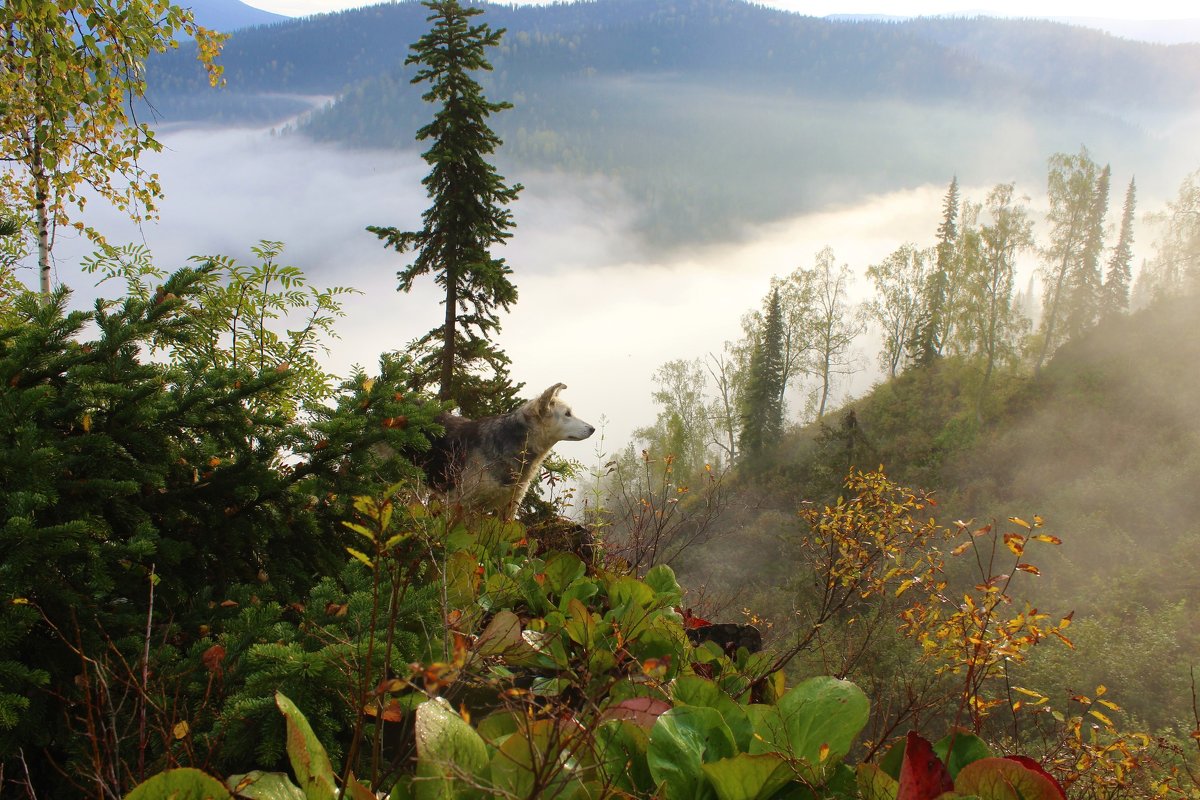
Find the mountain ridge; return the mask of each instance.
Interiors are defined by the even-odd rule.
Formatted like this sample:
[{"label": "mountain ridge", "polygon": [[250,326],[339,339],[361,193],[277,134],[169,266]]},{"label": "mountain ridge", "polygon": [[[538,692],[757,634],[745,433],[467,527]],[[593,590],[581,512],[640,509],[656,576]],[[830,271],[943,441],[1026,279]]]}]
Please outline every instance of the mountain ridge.
[{"label": "mountain ridge", "polygon": [[[616,177],[646,209],[646,235],[663,242],[736,236],[745,226],[926,182],[940,183],[955,172],[965,181],[1041,180],[1043,160],[1054,151],[1076,151],[1082,141],[1107,160],[1116,150],[1131,154],[1140,184],[1150,190],[1170,156],[1150,128],[1200,107],[1200,45],[1159,46],[1133,42],[1061,23],[1024,20],[912,20],[904,22],[839,22],[728,0],[604,0],[540,6],[481,5],[486,23],[508,31],[490,57],[496,69],[478,77],[490,99],[513,101],[515,108],[493,118],[504,145],[498,156],[509,170],[559,170]],[[431,114],[403,64],[410,44],[426,32],[428,9],[412,1],[309,17],[239,32],[231,38],[222,57],[229,88],[222,95],[207,88],[185,52],[156,60],[150,69],[155,105],[166,118],[278,125],[309,107],[288,95],[336,96],[334,101],[291,126],[312,139],[363,148],[412,148],[414,134]]]}]

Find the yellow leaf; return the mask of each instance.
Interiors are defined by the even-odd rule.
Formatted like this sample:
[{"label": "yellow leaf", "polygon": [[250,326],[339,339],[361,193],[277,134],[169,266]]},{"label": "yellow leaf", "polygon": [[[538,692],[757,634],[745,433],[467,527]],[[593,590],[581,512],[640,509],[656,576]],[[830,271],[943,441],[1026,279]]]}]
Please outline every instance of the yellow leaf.
[{"label": "yellow leaf", "polygon": [[369,557],[362,552],[350,547],[346,547],[347,552],[356,559],[361,562],[369,568],[373,569],[373,565]]},{"label": "yellow leaf", "polygon": [[1035,565],[1024,563],[1018,563],[1015,568],[1034,575],[1040,575],[1040,571]]},{"label": "yellow leaf", "polygon": [[968,540],[952,550],[951,553],[952,556],[956,556],[960,555],[964,552],[971,546],[972,542]]},{"label": "yellow leaf", "polygon": [[14,598],[10,601],[12,605],[27,605],[31,602],[26,598],[22,597]]},{"label": "yellow leaf", "polygon": [[1009,522],[1017,525],[1029,531],[1032,527],[1029,523],[1018,517],[1013,516],[1008,518]]},{"label": "yellow leaf", "polygon": [[190,729],[189,725],[186,721],[182,721],[173,726],[173,735],[176,740],[183,740],[188,734]]},{"label": "yellow leaf", "polygon": [[1111,719],[1093,708],[1088,713],[1100,720],[1107,726],[1111,728],[1115,727]]},{"label": "yellow leaf", "polygon": [[81,426],[84,432],[86,433],[90,432],[92,425],[92,416],[88,413],[83,413],[81,420]]},{"label": "yellow leaf", "polygon": [[1120,706],[1116,704],[1106,700],[1098,699],[1097,702],[1109,709],[1115,711],[1121,711]]},{"label": "yellow leaf", "polygon": [[899,596],[903,593],[909,588],[913,585],[913,580],[909,579],[902,582],[895,592],[895,596]]},{"label": "yellow leaf", "polygon": [[347,528],[359,534],[370,541],[374,542],[374,533],[369,529],[361,524],[348,521],[343,521],[342,524]]},{"label": "yellow leaf", "polygon": [[819,750],[819,762],[823,762],[826,761],[830,753],[830,746],[826,743],[821,743]]},{"label": "yellow leaf", "polygon": [[1019,557],[1023,554],[1026,538],[1021,535],[1013,533],[1004,533],[1004,543],[1013,554]]},{"label": "yellow leaf", "polygon": [[1037,534],[1030,537],[1036,540],[1055,545],[1061,545],[1062,541],[1059,537],[1046,534]]}]

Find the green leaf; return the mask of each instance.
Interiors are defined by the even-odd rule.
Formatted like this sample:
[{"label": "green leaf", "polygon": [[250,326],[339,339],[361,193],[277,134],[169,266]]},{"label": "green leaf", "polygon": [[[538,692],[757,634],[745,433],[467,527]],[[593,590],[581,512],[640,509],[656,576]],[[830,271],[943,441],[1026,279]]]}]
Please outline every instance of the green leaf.
[{"label": "green leaf", "polygon": [[955,791],[960,794],[975,794],[982,800],[1061,800],[1060,790],[1048,778],[1012,760],[991,757],[978,760],[963,767],[955,781]]},{"label": "green leaf", "polygon": [[579,557],[571,553],[557,552],[550,556],[543,569],[546,578],[545,589],[550,593],[556,596],[561,596],[571,583],[584,575],[587,567]]},{"label": "green leaf", "polygon": [[586,578],[578,578],[569,585],[562,595],[559,606],[561,610],[573,599],[580,601],[586,605],[588,601],[598,593],[599,588],[593,580]]},{"label": "green leaf", "polygon": [[596,645],[598,626],[597,618],[583,603],[573,598],[567,602],[567,620],[562,629],[571,640],[589,650],[593,649]]},{"label": "green leaf", "polygon": [[677,606],[682,598],[682,592],[673,569],[666,565],[657,565],[649,570],[643,578],[644,583],[650,587],[658,596],[658,606],[663,607]]},{"label": "green leaf", "polygon": [[596,731],[597,765],[606,782],[615,788],[637,795],[649,795],[653,786],[653,780],[647,762],[648,732],[636,723],[623,719],[610,719],[600,724]]},{"label": "green leaf", "polygon": [[626,605],[631,605],[643,610],[653,607],[655,603],[655,592],[650,586],[630,576],[623,576],[612,581],[608,588],[608,593],[611,605],[614,609]]},{"label": "green leaf", "polygon": [[479,564],[474,555],[465,550],[458,550],[449,555],[446,560],[446,582],[447,600],[452,608],[464,609],[474,604],[479,580],[477,572]]},{"label": "green leaf", "polygon": [[750,753],[776,752],[801,761],[800,777],[811,784],[822,784],[850,750],[856,737],[866,724],[869,712],[869,701],[861,691],[850,682],[822,676],[807,680],[786,692],[775,707],[753,706],[747,708],[755,734],[750,749]]},{"label": "green leaf", "polygon": [[160,800],[167,797],[171,800],[229,800],[231,795],[224,785],[216,779],[197,769],[191,768],[179,768],[166,771],[152,777],[136,787],[126,796],[126,800]]},{"label": "green leaf", "polygon": [[336,784],[332,766],[324,747],[317,739],[310,725],[298,707],[281,692],[275,692],[276,704],[287,720],[287,750],[292,767],[300,787],[308,800],[333,800],[336,796]]},{"label": "green leaf", "polygon": [[681,675],[671,683],[671,697],[678,704],[712,708],[718,711],[729,728],[740,751],[749,752],[753,729],[744,707],[732,699],[712,681],[695,675]]},{"label": "green leaf", "polygon": [[[523,721],[517,731],[507,737],[491,760],[491,775],[496,789],[508,796],[522,798],[535,796],[544,800],[571,797],[580,784],[575,772],[571,748],[580,732],[572,730],[569,722],[541,719],[530,722]],[[533,791],[540,777],[542,783],[539,794]],[[555,765],[548,776],[547,765]]]},{"label": "green leaf", "polygon": [[899,785],[897,780],[889,775],[877,764],[863,763],[857,767],[857,784],[862,800],[897,800]]},{"label": "green leaf", "polygon": [[482,775],[488,763],[488,750],[483,740],[475,730],[450,708],[445,699],[438,698],[421,703],[416,712],[415,733],[418,756],[417,774],[418,780],[414,782],[416,800],[437,800],[473,796],[479,793],[463,785],[464,778]]},{"label": "green leaf", "polygon": [[702,770],[712,784],[719,800],[766,800],[795,777],[787,761],[780,754],[770,753],[755,755],[740,753],[733,757],[702,765]]},{"label": "green leaf", "polygon": [[651,730],[647,754],[647,760],[653,780],[662,792],[665,800],[704,800],[715,796],[714,788],[705,777],[701,768],[703,764],[734,756],[738,752],[732,734],[716,709],[680,705],[661,715]]},{"label": "green leaf", "polygon": [[278,772],[264,772],[257,770],[245,774],[230,776],[225,783],[234,796],[251,800],[306,800],[304,792],[294,784],[286,774]]},{"label": "green leaf", "polygon": [[951,778],[955,779],[963,767],[978,760],[993,756],[987,746],[980,738],[969,732],[962,730],[956,730],[933,745],[934,753],[945,764]]}]

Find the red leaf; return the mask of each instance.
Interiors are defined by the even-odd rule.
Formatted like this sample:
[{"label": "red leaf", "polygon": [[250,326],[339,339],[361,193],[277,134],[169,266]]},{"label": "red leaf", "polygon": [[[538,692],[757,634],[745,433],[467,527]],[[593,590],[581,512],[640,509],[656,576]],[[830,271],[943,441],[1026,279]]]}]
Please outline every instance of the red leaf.
[{"label": "red leaf", "polygon": [[203,652],[201,658],[202,662],[207,670],[214,673],[220,672],[222,668],[222,663],[226,655],[226,650],[221,644],[215,644]]},{"label": "red leaf", "polygon": [[634,697],[620,702],[604,711],[600,716],[600,722],[612,719],[627,720],[644,729],[651,729],[659,716],[671,708],[670,703],[658,699],[647,697]]},{"label": "red leaf", "polygon": [[899,781],[899,786],[896,800],[933,800],[945,792],[953,790],[954,786],[946,767],[935,754],[930,742],[911,730],[908,735]]},{"label": "red leaf", "polygon": [[714,624],[710,621],[693,614],[691,608],[683,608],[682,613],[684,628],[690,630],[707,627]]}]

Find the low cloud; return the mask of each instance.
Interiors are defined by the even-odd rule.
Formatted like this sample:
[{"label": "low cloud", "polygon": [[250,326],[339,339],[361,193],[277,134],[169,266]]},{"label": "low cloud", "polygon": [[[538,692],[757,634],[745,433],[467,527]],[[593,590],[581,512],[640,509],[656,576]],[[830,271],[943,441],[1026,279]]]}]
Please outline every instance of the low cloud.
[{"label": "low cloud", "polygon": [[[611,180],[532,172],[514,177],[527,187],[514,209],[516,234],[503,249],[521,297],[503,323],[500,343],[513,360],[513,375],[533,392],[560,380],[570,386],[568,397],[586,420],[608,419],[607,441],[613,450],[627,440],[634,429],[653,420],[650,377],[661,363],[676,358],[697,358],[740,336],[740,316],[760,303],[771,278],[812,263],[815,252],[828,245],[858,273],[856,293],[862,298],[868,289],[863,271],[906,241],[931,244],[940,217],[945,185],[924,185],[747,231],[737,242],[668,252],[651,252],[635,234],[641,210]],[[285,242],[284,262],[302,268],[314,285],[351,285],[363,293],[349,298],[327,361],[333,370],[344,375],[353,363],[372,369],[381,351],[398,348],[437,325],[441,317],[440,296],[432,280],[421,281],[411,294],[397,294],[395,272],[407,262],[364,230],[369,223],[415,229],[428,200],[420,181],[428,169],[416,152],[349,151],[252,129],[175,129],[161,134],[167,148],[150,165],[160,173],[167,197],[161,204],[161,220],[138,228],[97,203],[89,207],[89,220],[115,243],[146,242],[161,268],[174,269],[194,254],[223,254],[248,262],[252,245],[263,238]],[[84,241],[62,238],[56,248],[58,279],[77,290],[76,305],[85,306],[99,291],[77,265],[90,248]],[[861,391],[874,377],[865,374],[849,389]],[[567,455],[588,459],[591,451],[575,447]],[[981,199],[985,190],[967,188],[963,194]]]}]

